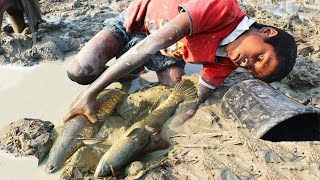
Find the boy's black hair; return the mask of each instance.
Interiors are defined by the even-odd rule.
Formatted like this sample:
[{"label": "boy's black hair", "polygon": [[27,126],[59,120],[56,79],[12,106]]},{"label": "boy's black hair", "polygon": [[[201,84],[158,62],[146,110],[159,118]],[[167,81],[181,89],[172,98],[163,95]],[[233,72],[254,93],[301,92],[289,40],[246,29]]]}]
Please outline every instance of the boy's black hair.
[{"label": "boy's black hair", "polygon": [[270,27],[275,29],[278,33],[276,36],[271,37],[267,39],[265,39],[265,42],[273,46],[274,49],[279,63],[277,67],[274,72],[273,72],[269,75],[265,77],[257,78],[263,81],[268,83],[276,81],[279,81],[289,74],[293,68],[296,61],[297,53],[297,46],[293,37],[288,33],[278,28],[272,26],[256,23],[255,22],[252,26],[258,29],[260,29],[263,27]]}]

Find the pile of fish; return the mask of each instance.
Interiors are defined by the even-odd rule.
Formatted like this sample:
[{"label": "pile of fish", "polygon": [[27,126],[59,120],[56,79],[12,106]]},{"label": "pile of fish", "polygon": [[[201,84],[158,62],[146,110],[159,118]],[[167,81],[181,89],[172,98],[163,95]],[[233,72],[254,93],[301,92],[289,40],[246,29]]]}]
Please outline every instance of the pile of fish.
[{"label": "pile of fish", "polygon": [[126,95],[123,91],[116,89],[102,91],[97,98],[98,105],[96,111],[98,116],[100,120],[96,123],[92,123],[83,115],[78,115],[74,117],[65,123],[63,129],[61,133],[56,140],[50,152],[46,169],[46,173],[52,173],[59,169],[63,166],[67,159],[68,159],[81,147],[85,145],[80,138],[90,138],[94,136],[98,131],[103,123],[105,117],[109,116],[118,103]]},{"label": "pile of fish", "polygon": [[160,149],[164,149],[168,147],[168,143],[160,138],[159,134],[164,124],[174,113],[179,104],[184,101],[196,98],[197,92],[193,82],[189,80],[183,80],[175,85],[174,89],[167,99],[165,100],[147,116],[141,120],[135,123],[130,127],[123,118],[118,117],[118,121],[123,122],[115,127],[119,133],[113,138],[113,142],[108,141],[104,131],[108,129],[109,121],[113,121],[111,117],[108,118],[117,104],[125,96],[124,92],[115,89],[107,90],[99,95],[97,99],[101,104],[97,109],[98,115],[102,121],[94,124],[88,121],[85,116],[79,115],[68,121],[64,126],[62,132],[57,139],[49,155],[46,173],[52,173],[66,165],[61,176],[62,179],[79,178],[84,178],[83,172],[89,172],[94,173],[94,177],[99,178],[117,174],[122,169],[144,153]]}]

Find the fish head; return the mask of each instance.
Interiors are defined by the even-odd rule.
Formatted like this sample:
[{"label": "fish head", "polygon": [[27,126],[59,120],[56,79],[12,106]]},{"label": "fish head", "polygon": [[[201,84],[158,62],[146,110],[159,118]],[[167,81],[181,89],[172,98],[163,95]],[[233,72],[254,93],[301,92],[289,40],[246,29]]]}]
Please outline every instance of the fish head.
[{"label": "fish head", "polygon": [[57,167],[60,167],[54,164],[56,163],[50,162],[49,162],[46,167],[45,171],[48,175],[49,174],[56,172],[59,168]]},{"label": "fish head", "polygon": [[113,168],[105,164],[102,164],[101,161],[100,161],[95,171],[94,176],[96,178],[106,177],[107,175],[114,174],[114,170],[112,169]]}]

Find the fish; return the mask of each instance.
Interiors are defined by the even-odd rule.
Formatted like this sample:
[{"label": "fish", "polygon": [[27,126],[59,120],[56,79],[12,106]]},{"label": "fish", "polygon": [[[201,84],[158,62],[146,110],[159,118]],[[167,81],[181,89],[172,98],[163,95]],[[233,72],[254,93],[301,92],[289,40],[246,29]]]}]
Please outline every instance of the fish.
[{"label": "fish", "polygon": [[81,138],[90,138],[94,136],[98,132],[104,121],[112,112],[115,108],[118,103],[122,100],[126,93],[118,89],[109,89],[101,92],[97,97],[97,103],[95,107],[98,119],[99,119],[97,123],[92,123],[88,120],[86,116],[82,115],[78,115],[72,118],[64,124],[61,134],[59,135],[50,151],[47,165],[45,170],[47,174],[53,173],[62,167],[65,163],[67,159],[81,147],[85,145],[84,144]]},{"label": "fish", "polygon": [[115,174],[115,172],[131,162],[133,159],[143,152],[144,149],[148,149],[148,146],[151,145],[154,133],[160,133],[163,125],[174,113],[179,104],[183,101],[193,99],[197,97],[197,90],[192,81],[188,80],[182,80],[175,85],[174,89],[167,99],[164,101],[156,108],[146,117],[140,121],[132,125],[110,148],[103,156],[100,161],[94,173],[94,177],[98,178],[105,177],[111,174]]},{"label": "fish", "polygon": [[60,175],[60,179],[84,179],[85,175],[93,174],[100,160],[103,155],[111,146],[116,139],[122,134],[126,131],[128,125],[129,125],[127,121],[122,118],[118,116],[111,116],[106,119],[104,123],[100,129],[93,138],[77,138],[82,141],[85,145],[77,150],[66,162],[66,165],[64,166],[62,174]]},{"label": "fish", "polygon": [[78,140],[82,140],[82,142],[86,145],[91,145],[104,142],[105,140],[106,139],[98,138],[78,138]]}]

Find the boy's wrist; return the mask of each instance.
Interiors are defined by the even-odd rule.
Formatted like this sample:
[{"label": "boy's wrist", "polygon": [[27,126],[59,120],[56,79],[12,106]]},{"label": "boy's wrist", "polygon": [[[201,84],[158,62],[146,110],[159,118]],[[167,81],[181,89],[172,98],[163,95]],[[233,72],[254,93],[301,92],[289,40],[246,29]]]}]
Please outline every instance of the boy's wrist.
[{"label": "boy's wrist", "polygon": [[213,92],[215,89],[210,88],[200,83],[198,85],[198,99],[197,104],[199,104],[199,105],[203,103]]}]

